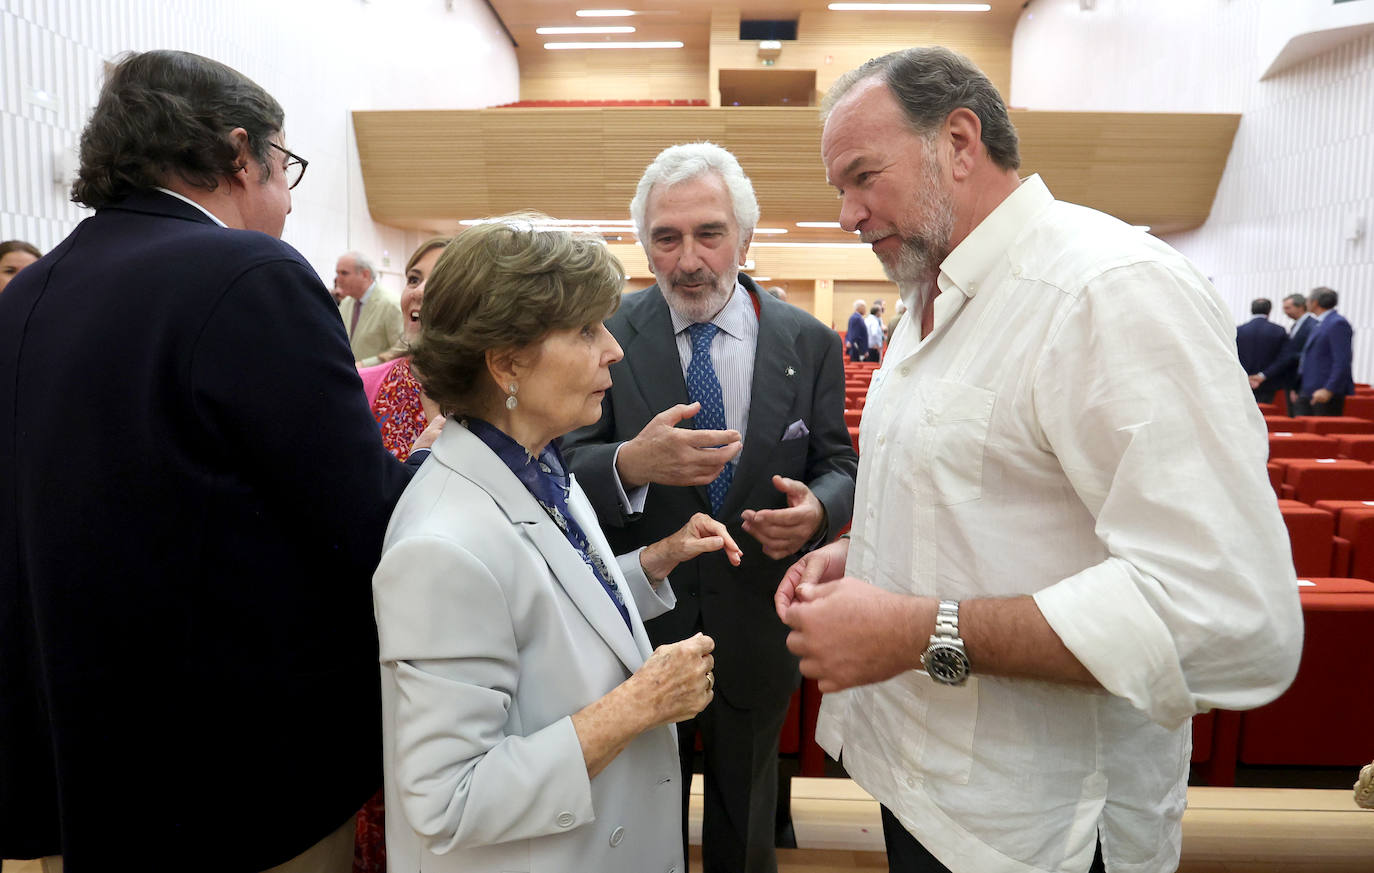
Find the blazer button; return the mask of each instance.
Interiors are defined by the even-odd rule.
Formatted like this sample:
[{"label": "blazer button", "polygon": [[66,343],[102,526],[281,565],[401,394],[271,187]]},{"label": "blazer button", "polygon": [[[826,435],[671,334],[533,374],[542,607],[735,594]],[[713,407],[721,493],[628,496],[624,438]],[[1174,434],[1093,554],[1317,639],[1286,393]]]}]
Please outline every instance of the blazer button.
[{"label": "blazer button", "polygon": [[610,837],[609,842],[612,847],[616,847],[623,841],[624,835],[624,827],[616,827]]},{"label": "blazer button", "polygon": [[575,817],[571,812],[563,811],[556,818],[556,822],[559,827],[566,828],[572,826],[575,821]]}]

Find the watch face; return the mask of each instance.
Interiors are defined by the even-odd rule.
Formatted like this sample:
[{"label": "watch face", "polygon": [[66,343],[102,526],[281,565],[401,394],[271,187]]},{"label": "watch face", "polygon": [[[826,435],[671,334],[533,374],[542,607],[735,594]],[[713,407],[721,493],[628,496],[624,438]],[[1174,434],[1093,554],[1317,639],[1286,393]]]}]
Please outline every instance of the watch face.
[{"label": "watch face", "polygon": [[924,655],[924,665],[928,674],[936,681],[945,684],[963,684],[970,672],[969,661],[963,651],[954,646],[937,644],[930,647]]}]

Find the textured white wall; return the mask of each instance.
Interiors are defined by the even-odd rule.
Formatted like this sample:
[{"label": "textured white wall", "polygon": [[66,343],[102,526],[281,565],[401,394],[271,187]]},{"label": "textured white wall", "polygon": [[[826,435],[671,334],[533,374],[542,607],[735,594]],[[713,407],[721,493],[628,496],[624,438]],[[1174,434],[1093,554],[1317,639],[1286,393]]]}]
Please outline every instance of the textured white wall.
[{"label": "textured white wall", "polygon": [[[1078,0],[1034,0],[1022,14],[1014,37],[1011,104],[1032,109],[1074,110],[1240,112],[1243,117],[1209,219],[1198,229],[1166,238],[1210,275],[1240,323],[1247,315],[1253,297],[1277,298],[1325,284],[1341,293],[1340,308],[1356,329],[1354,370],[1357,381],[1374,381],[1374,200],[1374,36],[1366,33],[1261,82],[1267,61],[1261,35],[1281,5],[1294,0],[1097,0],[1095,11],[1081,11]],[[1363,216],[1367,226],[1364,240],[1348,242],[1344,233],[1355,216]]]},{"label": "textured white wall", "polygon": [[285,0],[0,0],[0,239],[23,238],[48,251],[88,213],[68,201],[67,186],[53,182],[55,155],[74,148],[99,91],[105,62],[127,50],[178,49],[199,53],[230,65],[265,87],[285,108],[287,145],[311,161],[306,177],[295,191],[283,238],[303,253],[329,284],[337,256],[351,247],[377,258],[386,284],[399,288],[399,271],[420,234],[374,223],[368,213],[349,112],[356,109],[471,108],[518,100],[519,78],[514,49],[483,0]]}]

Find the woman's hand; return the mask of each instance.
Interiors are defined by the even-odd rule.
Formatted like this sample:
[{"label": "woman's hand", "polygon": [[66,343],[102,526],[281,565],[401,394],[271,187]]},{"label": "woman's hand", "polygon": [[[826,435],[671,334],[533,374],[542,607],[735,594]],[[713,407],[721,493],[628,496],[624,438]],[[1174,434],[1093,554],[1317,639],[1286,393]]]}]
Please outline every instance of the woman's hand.
[{"label": "woman's hand", "polygon": [[644,548],[640,554],[641,567],[650,580],[656,582],[666,578],[677,565],[702,553],[724,549],[728,560],[736,567],[740,564],[742,552],[723,524],[703,513],[697,513],[678,531],[666,538]]},{"label": "woman's hand", "polygon": [[659,646],[645,662],[624,684],[650,728],[685,720],[697,715],[714,697],[713,654],[714,640],[699,632],[694,636],[676,643]]},{"label": "woman's hand", "polygon": [[589,778],[594,778],[636,737],[651,729],[691,718],[705,708],[714,695],[713,655],[714,640],[698,632],[690,639],[658,647],[633,675],[604,696],[573,715],[572,722],[579,739]]}]

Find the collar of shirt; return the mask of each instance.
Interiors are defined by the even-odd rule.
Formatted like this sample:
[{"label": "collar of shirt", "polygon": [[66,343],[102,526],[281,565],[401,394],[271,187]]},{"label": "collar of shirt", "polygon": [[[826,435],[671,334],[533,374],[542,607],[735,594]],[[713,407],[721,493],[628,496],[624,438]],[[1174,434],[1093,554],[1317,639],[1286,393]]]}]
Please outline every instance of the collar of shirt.
[{"label": "collar of shirt", "polygon": [[1311,317],[1319,323],[1321,323],[1329,312],[1333,310],[1326,310],[1325,312],[1319,313],[1308,313]]},{"label": "collar of shirt", "polygon": [[362,297],[358,301],[358,305],[364,305],[370,300],[378,286],[375,280],[369,287]]},{"label": "collar of shirt", "polygon": [[171,196],[188,204],[194,207],[206,215],[219,226],[227,228],[227,225],[222,220],[200,204],[193,200],[175,191],[163,187],[157,186],[156,190]]},{"label": "collar of shirt", "polygon": [[[710,321],[722,331],[735,339],[742,339],[744,335],[744,320],[750,316],[752,305],[749,301],[748,293],[737,280],[734,292],[724,305]],[[669,307],[675,336],[685,331],[693,322]]]},{"label": "collar of shirt", "polygon": [[1268,315],[1258,314],[1253,314],[1250,320],[1263,320],[1268,321],[1269,319]]},{"label": "collar of shirt", "polygon": [[942,294],[953,288],[968,298],[972,298],[999,258],[1003,257],[1017,237],[1030,223],[1034,216],[1053,203],[1053,197],[1037,173],[1027,178],[984,219],[969,234],[946,258],[941,265],[937,283]]}]

